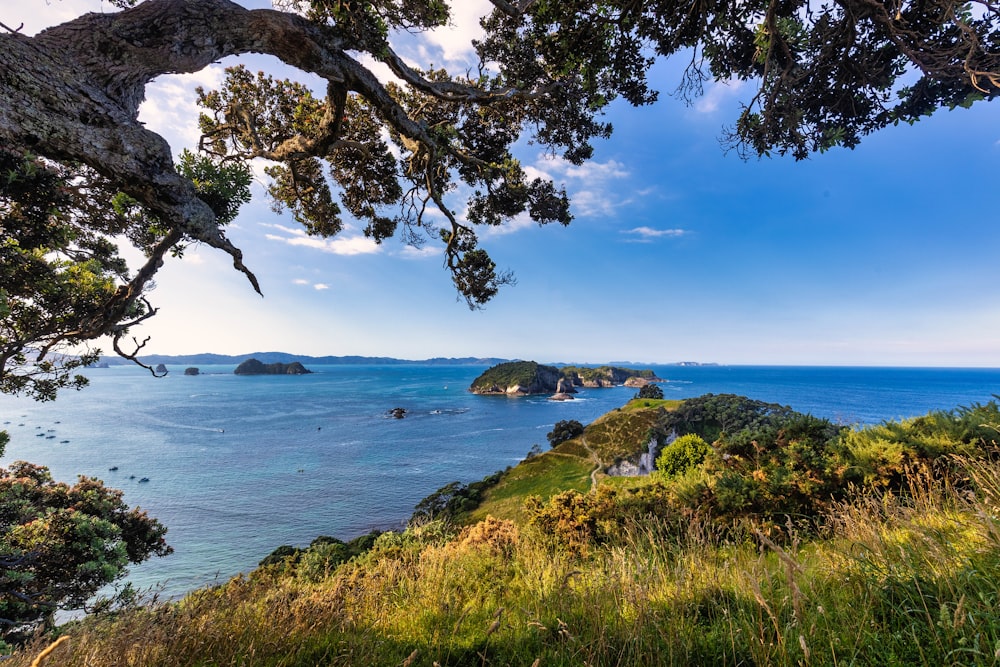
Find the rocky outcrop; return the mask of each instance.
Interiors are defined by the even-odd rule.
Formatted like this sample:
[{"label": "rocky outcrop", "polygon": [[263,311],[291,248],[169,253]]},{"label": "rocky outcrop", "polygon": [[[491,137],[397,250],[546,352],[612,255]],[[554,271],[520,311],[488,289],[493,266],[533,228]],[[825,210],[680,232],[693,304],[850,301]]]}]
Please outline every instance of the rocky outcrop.
[{"label": "rocky outcrop", "polygon": [[300,375],[312,373],[299,362],[286,363],[277,363],[265,364],[256,359],[249,359],[239,364],[234,373],[238,375]]},{"label": "rocky outcrop", "polygon": [[643,386],[635,383],[646,383],[662,381],[651,369],[641,370],[612,366],[602,366],[597,368],[587,367],[564,367],[562,371],[564,375],[572,380],[575,386],[590,388],[604,388],[622,385],[631,386]]},{"label": "rocky outcrop", "polygon": [[556,393],[551,396],[550,400],[558,401],[573,400],[573,394],[577,393],[571,380],[565,377],[560,377],[557,384]]},{"label": "rocky outcrop", "polygon": [[164,374],[164,375],[168,373],[168,370],[164,363],[159,363],[155,368],[155,372],[158,374]]},{"label": "rocky outcrop", "polygon": [[195,367],[189,367],[184,370],[184,375],[192,376],[196,376],[200,374],[199,368]]}]

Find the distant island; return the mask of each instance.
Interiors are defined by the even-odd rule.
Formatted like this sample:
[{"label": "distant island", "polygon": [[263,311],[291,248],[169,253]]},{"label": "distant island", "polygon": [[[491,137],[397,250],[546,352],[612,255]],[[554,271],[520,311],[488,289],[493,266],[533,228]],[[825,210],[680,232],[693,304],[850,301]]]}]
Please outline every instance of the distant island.
[{"label": "distant island", "polygon": [[[410,360],[387,357],[347,356],[316,356],[300,355],[283,352],[253,352],[248,354],[234,355],[203,353],[187,355],[146,355],[138,358],[141,362],[148,365],[167,364],[179,366],[236,365],[249,358],[256,359],[265,364],[298,362],[310,365],[431,365],[454,366],[490,366],[509,360],[501,358],[479,358],[475,357],[447,358],[439,357],[420,360]],[[104,356],[99,361],[100,368],[110,365],[130,365],[132,361],[116,356]]]},{"label": "distant island", "polygon": [[640,387],[650,383],[662,381],[651,369],[641,370],[611,366],[590,367],[570,366],[559,367],[545,365],[532,361],[515,361],[501,363],[490,368],[473,381],[469,391],[481,395],[499,395],[516,396],[546,394],[553,394],[562,399],[571,398],[571,394],[576,393],[576,387],[598,388],[622,385]]},{"label": "distant island", "polygon": [[238,375],[300,375],[309,374],[313,372],[305,368],[301,362],[297,361],[289,363],[284,363],[278,362],[266,364],[255,358],[251,358],[239,364],[234,373]]},{"label": "distant island", "polygon": [[[419,360],[352,355],[342,356],[313,356],[274,351],[270,352],[254,352],[236,355],[212,353],[201,353],[186,355],[145,355],[138,358],[140,362],[154,367],[159,364],[188,367],[215,365],[236,365],[252,357],[265,364],[298,362],[314,366],[337,365],[406,365],[429,366],[471,366],[490,367],[509,362],[520,362],[520,360],[492,357],[436,357]],[[90,368],[103,368],[132,364],[130,360],[117,356],[103,356]],[[651,364],[657,366],[715,366],[719,364],[691,361]],[[601,366],[626,369],[643,363],[633,361],[611,361]],[[578,363],[564,361],[549,361],[547,365],[559,368],[587,368]]]}]

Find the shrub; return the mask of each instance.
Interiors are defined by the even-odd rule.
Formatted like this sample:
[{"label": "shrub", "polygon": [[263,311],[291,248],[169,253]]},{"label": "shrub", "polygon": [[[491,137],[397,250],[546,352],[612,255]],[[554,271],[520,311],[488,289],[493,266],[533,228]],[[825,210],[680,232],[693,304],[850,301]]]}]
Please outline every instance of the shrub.
[{"label": "shrub", "polygon": [[641,399],[650,399],[661,400],[665,397],[662,388],[655,384],[647,384],[640,388],[636,398]]},{"label": "shrub", "polygon": [[576,420],[562,420],[555,423],[553,430],[546,435],[551,447],[555,447],[562,443],[579,436],[583,434],[584,430],[582,423]]},{"label": "shrub", "polygon": [[711,451],[711,446],[696,434],[687,434],[676,439],[664,447],[656,461],[656,469],[668,477],[673,477],[681,475],[701,464]]}]

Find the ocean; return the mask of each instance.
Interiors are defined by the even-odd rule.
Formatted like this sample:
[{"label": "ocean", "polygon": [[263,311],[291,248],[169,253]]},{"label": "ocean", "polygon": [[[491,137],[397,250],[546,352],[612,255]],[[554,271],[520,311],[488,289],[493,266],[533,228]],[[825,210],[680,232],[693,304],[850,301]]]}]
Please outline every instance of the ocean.
[{"label": "ocean", "polygon": [[[637,390],[623,387],[582,390],[573,401],[552,402],[543,397],[511,398],[472,396],[467,387],[486,367],[400,365],[384,366],[340,365],[309,367],[315,373],[303,376],[235,376],[232,366],[200,366],[201,376],[185,376],[180,366],[159,380],[134,365],[87,370],[92,385],[79,392],[65,392],[53,404],[0,395],[0,427],[12,437],[0,466],[19,459],[48,466],[57,480],[73,481],[78,474],[96,477],[125,492],[125,500],[146,510],[169,528],[167,539],[176,552],[132,568],[128,581],[168,598],[248,571],[280,544],[304,546],[319,534],[348,539],[371,530],[401,527],[421,498],[452,481],[470,482],[517,463],[536,444],[547,449],[546,434],[557,420],[574,419],[587,423],[626,402]],[[990,400],[1000,392],[1000,369],[951,369],[721,366],[654,366],[667,398],[687,398],[709,393],[741,394],[847,424],[872,424]],[[392,419],[386,412],[398,406],[408,411],[404,419]]]}]

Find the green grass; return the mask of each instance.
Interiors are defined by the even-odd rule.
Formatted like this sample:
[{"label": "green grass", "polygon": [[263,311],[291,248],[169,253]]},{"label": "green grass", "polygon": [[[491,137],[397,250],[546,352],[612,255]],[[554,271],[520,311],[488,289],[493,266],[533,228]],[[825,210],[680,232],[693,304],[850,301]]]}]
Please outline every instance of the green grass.
[{"label": "green grass", "polygon": [[[523,462],[509,471],[500,483],[488,490],[483,501],[478,508],[462,519],[462,523],[475,523],[490,516],[521,521],[525,516],[523,507],[525,498],[534,495],[547,499],[562,491],[574,489],[585,493],[591,486],[590,475],[595,466],[594,462],[586,458],[553,450]],[[573,440],[559,446],[575,452]]]},{"label": "green grass", "polygon": [[[669,665],[995,665],[1000,654],[1000,522],[994,517],[1000,473],[994,464],[971,464],[976,496],[926,484],[905,499],[863,496],[834,509],[831,531],[821,537],[791,534],[779,543],[748,531],[743,538],[722,540],[707,524],[693,519],[682,532],[656,522],[636,521],[627,526],[625,539],[577,558],[550,547],[544,538],[509,522],[490,520],[445,541],[436,527],[414,528],[316,582],[263,572],[194,594],[181,602],[78,624],[51,657],[50,665],[102,667],[133,665],[145,667],[371,665]],[[4,664],[27,667],[48,638]]]},{"label": "green grass", "polygon": [[[219,667],[310,667],[317,665],[484,667],[488,665],[772,665],[777,666],[1000,665],[1000,464],[987,456],[947,456],[948,476],[940,466],[912,469],[896,492],[875,486],[824,506],[822,516],[781,525],[748,517],[725,524],[707,513],[657,514],[641,503],[644,492],[681,493],[683,478],[669,487],[648,478],[614,482],[619,490],[589,492],[592,463],[589,432],[512,469],[463,528],[435,521],[378,537],[372,550],[328,572],[318,569],[261,570],[175,602],[91,618],[61,629],[71,638],[56,648],[45,665],[71,667]],[[959,450],[969,428],[984,429],[996,452],[994,411],[938,417],[958,435],[945,435],[917,420],[900,425],[901,438],[915,428],[944,452]],[[595,504],[551,502],[549,507],[562,508],[552,531],[525,517],[523,500],[529,495],[550,496],[574,488]],[[612,514],[615,530],[594,531],[608,537],[574,550],[559,535],[577,524],[601,527],[600,504],[613,502],[633,512]],[[606,432],[632,438],[655,407],[632,404],[599,420]],[[48,635],[4,662],[4,667],[26,667],[54,637]],[[868,448],[867,438],[892,442],[883,428],[849,441],[851,448]]]},{"label": "green grass", "polygon": [[648,442],[650,429],[656,424],[662,410],[667,409],[677,402],[660,400],[634,399],[621,409],[607,413],[585,428],[584,437],[586,444],[606,467],[622,459],[634,457],[645,449]]}]

